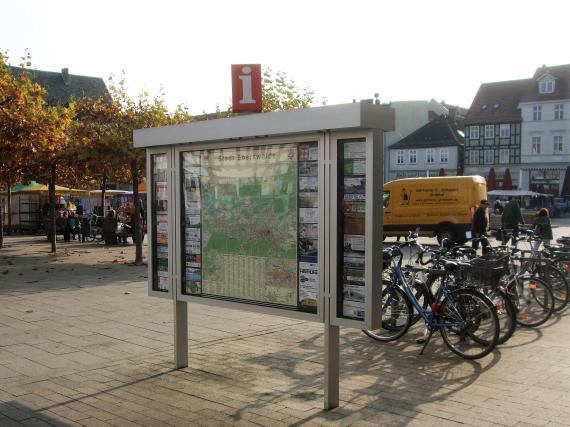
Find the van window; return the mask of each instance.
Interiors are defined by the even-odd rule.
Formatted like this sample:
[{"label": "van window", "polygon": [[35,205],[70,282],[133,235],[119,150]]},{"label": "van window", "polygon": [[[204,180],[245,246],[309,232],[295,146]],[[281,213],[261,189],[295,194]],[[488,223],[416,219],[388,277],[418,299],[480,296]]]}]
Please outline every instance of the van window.
[{"label": "van window", "polygon": [[389,206],[390,198],[390,191],[388,190],[384,190],[383,193],[383,207],[386,208]]}]

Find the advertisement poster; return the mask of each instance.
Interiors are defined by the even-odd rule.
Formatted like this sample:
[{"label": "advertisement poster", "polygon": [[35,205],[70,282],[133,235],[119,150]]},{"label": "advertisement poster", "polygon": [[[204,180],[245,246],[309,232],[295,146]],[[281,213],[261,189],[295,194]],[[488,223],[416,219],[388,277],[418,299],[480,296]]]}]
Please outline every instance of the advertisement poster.
[{"label": "advertisement poster", "polygon": [[191,241],[187,241],[186,244],[186,254],[201,254],[201,251],[200,242]]},{"label": "advertisement poster", "polygon": [[318,206],[318,193],[314,192],[300,192],[299,195],[299,201],[300,207],[307,208],[317,208]]},{"label": "advertisement poster", "polygon": [[188,241],[200,241],[201,237],[200,236],[200,228],[186,228],[185,231],[185,240]]},{"label": "advertisement poster", "polygon": [[365,290],[364,286],[360,285],[350,284],[343,284],[343,296],[345,301],[349,300],[364,303],[365,299]]},{"label": "advertisement poster", "polygon": [[357,142],[346,142],[342,145],[344,145],[344,159],[366,159],[366,147],[364,141],[359,141]]},{"label": "advertisement poster", "polygon": [[201,220],[200,215],[185,215],[186,225],[191,226],[200,226],[200,224]]},{"label": "advertisement poster", "polygon": [[302,238],[299,241],[299,257],[316,257],[318,252],[318,240]]},{"label": "advertisement poster", "polygon": [[299,191],[304,192],[317,192],[318,190],[318,178],[316,177],[299,177]]},{"label": "advertisement poster", "polygon": [[365,251],[365,235],[356,235],[344,234],[344,252],[359,251]]},{"label": "advertisement poster", "polygon": [[168,232],[168,223],[166,222],[157,222],[156,227],[156,232],[160,234],[167,234]]},{"label": "advertisement poster", "polygon": [[316,161],[304,161],[299,164],[299,176],[304,177],[314,177],[318,176],[318,162]]},{"label": "advertisement poster", "polygon": [[314,224],[318,223],[318,208],[300,208],[299,211],[299,222],[302,224]]},{"label": "advertisement poster", "polygon": [[315,144],[304,144],[299,147],[299,159],[300,161],[311,160],[315,161],[318,160],[318,146],[315,142]]},{"label": "advertisement poster", "polygon": [[300,262],[299,265],[299,300],[302,305],[309,306],[316,306],[319,288],[318,266],[316,263]]},{"label": "advertisement poster", "polygon": [[344,263],[345,267],[354,268],[360,268],[364,269],[365,267],[365,258],[363,253],[353,252],[345,252],[344,255]]},{"label": "advertisement poster", "polygon": [[365,310],[365,306],[363,301],[357,301],[345,299],[343,297],[342,311],[343,316],[356,319],[364,319]]},{"label": "advertisement poster", "polygon": [[314,239],[318,239],[318,224],[300,224],[299,227],[299,237],[302,238]]},{"label": "advertisement poster", "polygon": [[365,187],[366,181],[365,177],[349,177],[344,179],[344,194],[365,194],[366,189]]},{"label": "advertisement poster", "polygon": [[167,259],[168,257],[168,246],[158,245],[156,247],[156,257],[159,259]]},{"label": "advertisement poster", "polygon": [[344,169],[344,175],[347,176],[361,175],[365,175],[366,171],[366,163],[365,159],[349,159],[344,161],[343,165]]}]

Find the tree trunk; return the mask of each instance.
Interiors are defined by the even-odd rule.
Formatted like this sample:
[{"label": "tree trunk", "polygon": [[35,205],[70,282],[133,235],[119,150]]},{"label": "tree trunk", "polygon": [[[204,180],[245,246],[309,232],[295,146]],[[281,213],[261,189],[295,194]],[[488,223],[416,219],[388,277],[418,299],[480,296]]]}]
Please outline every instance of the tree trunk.
[{"label": "tree trunk", "polygon": [[3,246],[3,239],[4,221],[4,210],[3,205],[0,205],[0,250]]},{"label": "tree trunk", "polygon": [[8,214],[7,223],[7,234],[11,236],[12,224],[12,216],[11,201],[12,203],[11,194],[11,182],[8,183],[7,198],[7,216]]},{"label": "tree trunk", "polygon": [[50,180],[49,185],[50,213],[50,221],[48,222],[51,233],[51,253],[56,253],[56,242],[57,238],[56,229],[56,211],[55,207],[56,203],[55,187],[56,177],[56,165],[54,161],[51,166]]},{"label": "tree trunk", "polygon": [[140,206],[139,199],[138,178],[139,174],[138,168],[138,164],[137,160],[132,160],[131,165],[131,173],[133,189],[133,200],[134,210],[132,216],[133,220],[134,234],[134,240],[136,248],[135,265],[139,265],[143,263],[142,256],[142,236],[140,224]]},{"label": "tree trunk", "polygon": [[105,200],[106,182],[106,178],[107,178],[105,173],[104,172],[102,178],[101,195],[101,199],[102,215],[105,216],[106,214],[104,207],[105,209]]}]

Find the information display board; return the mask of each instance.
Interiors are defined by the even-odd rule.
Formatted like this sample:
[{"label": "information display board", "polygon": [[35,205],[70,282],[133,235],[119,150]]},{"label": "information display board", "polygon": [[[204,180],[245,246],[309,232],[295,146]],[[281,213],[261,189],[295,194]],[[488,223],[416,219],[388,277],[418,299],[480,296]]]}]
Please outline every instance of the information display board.
[{"label": "information display board", "polygon": [[152,290],[162,292],[168,292],[170,288],[169,271],[169,238],[168,234],[169,226],[169,219],[168,215],[169,205],[168,170],[167,154],[162,153],[160,154],[153,154],[150,156],[152,175],[151,197],[152,255],[152,263],[153,267],[152,278]]},{"label": "information display board", "polygon": [[318,144],[314,142],[262,145],[210,150],[185,151],[180,153],[181,228],[183,279],[181,294],[253,303],[316,313],[319,290],[318,260],[319,216]]},{"label": "information display board", "polygon": [[365,301],[366,293],[365,289],[366,247],[365,241],[366,199],[366,138],[354,138],[350,139],[338,140],[338,183],[339,229],[343,236],[338,239],[339,245],[338,251],[339,259],[337,264],[339,268],[339,277],[342,281],[342,286],[338,286],[337,305],[337,316],[359,320],[363,320],[365,316]]},{"label": "information display board", "polygon": [[176,368],[188,367],[188,302],[198,302],[214,306],[320,322],[324,323],[324,408],[330,409],[339,405],[340,327],[376,329],[380,326],[381,283],[374,279],[382,277],[382,199],[383,132],[394,129],[395,113],[391,108],[366,102],[242,116],[163,127],[135,130],[134,147],[147,149],[149,229],[149,295],[173,299],[174,339],[174,363]]}]

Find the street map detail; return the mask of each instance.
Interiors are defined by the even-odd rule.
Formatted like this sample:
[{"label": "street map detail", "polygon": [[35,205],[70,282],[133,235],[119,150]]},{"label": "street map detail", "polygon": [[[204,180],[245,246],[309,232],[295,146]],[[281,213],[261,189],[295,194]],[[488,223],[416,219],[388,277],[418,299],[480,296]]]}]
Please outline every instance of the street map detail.
[{"label": "street map detail", "polygon": [[297,146],[292,144],[224,149],[202,152],[202,260],[203,266],[202,293],[293,306],[297,304]]}]

